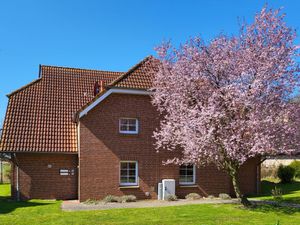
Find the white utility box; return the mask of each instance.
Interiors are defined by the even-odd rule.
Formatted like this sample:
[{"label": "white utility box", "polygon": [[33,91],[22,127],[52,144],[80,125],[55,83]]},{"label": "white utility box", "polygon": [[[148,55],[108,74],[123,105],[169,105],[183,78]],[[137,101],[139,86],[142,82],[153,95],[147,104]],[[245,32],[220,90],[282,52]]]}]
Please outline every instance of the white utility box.
[{"label": "white utility box", "polygon": [[173,179],[163,179],[162,182],[162,200],[166,200],[168,195],[175,195],[175,180]]}]

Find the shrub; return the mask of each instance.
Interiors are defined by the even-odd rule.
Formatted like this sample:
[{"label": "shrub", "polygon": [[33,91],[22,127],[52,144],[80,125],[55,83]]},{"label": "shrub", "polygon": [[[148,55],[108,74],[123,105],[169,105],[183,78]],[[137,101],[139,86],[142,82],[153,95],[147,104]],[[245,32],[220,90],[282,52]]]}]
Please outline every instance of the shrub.
[{"label": "shrub", "polygon": [[166,199],[168,201],[177,201],[178,199],[176,195],[171,194],[167,196]]},{"label": "shrub", "polygon": [[100,202],[98,200],[92,199],[88,199],[83,203],[86,204],[90,204],[88,205],[93,204],[97,204]]},{"label": "shrub", "polygon": [[282,190],[279,188],[277,188],[276,185],[274,189],[272,189],[271,193],[273,197],[274,200],[278,201],[282,200]]},{"label": "shrub", "polygon": [[201,198],[201,196],[199,194],[195,193],[190,193],[184,197],[186,198],[184,199],[192,200],[196,200]]},{"label": "shrub", "polygon": [[289,164],[289,166],[295,169],[295,177],[300,178],[300,161],[295,160]]},{"label": "shrub", "polygon": [[216,197],[213,195],[208,195],[207,198],[210,199],[214,199]]},{"label": "shrub", "polygon": [[228,194],[224,193],[220,193],[219,196],[219,198],[224,200],[228,199],[232,199],[231,198]]},{"label": "shrub", "polygon": [[131,195],[125,195],[121,197],[120,200],[122,203],[129,202],[135,202],[137,198],[135,197],[137,196]]},{"label": "shrub", "polygon": [[127,202],[135,202],[137,198],[135,197],[137,196],[131,195],[125,195],[120,197],[112,195],[109,195],[107,196],[102,200],[107,203],[112,202],[124,203]]},{"label": "shrub", "polygon": [[289,183],[293,180],[295,173],[295,169],[289,166],[286,166],[280,165],[278,169],[277,174],[278,178],[280,179],[282,183]]},{"label": "shrub", "polygon": [[120,202],[120,197],[111,195],[108,195],[102,200],[107,203],[110,202]]}]

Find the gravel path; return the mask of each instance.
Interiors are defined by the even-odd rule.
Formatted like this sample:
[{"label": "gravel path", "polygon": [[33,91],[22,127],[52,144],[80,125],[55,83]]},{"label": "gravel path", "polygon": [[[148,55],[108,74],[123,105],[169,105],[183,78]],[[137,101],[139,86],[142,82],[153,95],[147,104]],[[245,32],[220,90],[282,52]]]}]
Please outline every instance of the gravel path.
[{"label": "gravel path", "polygon": [[159,207],[178,206],[182,205],[201,204],[228,204],[237,203],[236,199],[225,200],[219,199],[209,199],[191,200],[181,199],[177,201],[172,201],[148,200],[141,200],[136,202],[124,203],[108,203],[100,202],[97,204],[91,204],[81,203],[77,200],[65,201],[64,200],[61,206],[61,209],[65,211],[72,211],[95,210],[105,210],[109,209],[130,208],[140,208]]}]

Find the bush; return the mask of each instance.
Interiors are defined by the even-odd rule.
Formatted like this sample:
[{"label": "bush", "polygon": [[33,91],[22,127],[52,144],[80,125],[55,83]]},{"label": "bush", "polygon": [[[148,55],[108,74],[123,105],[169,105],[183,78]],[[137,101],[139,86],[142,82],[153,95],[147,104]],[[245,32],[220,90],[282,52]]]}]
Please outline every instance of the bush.
[{"label": "bush", "polygon": [[291,183],[291,182],[293,179],[295,175],[295,169],[293,167],[280,165],[278,169],[277,174],[278,178],[280,179],[282,183]]},{"label": "bush", "polygon": [[129,202],[135,202],[137,198],[135,197],[137,196],[131,195],[125,195],[121,197],[120,200],[122,203]]},{"label": "bush", "polygon": [[289,164],[289,166],[295,169],[295,176],[296,178],[300,178],[300,161],[295,160]]},{"label": "bush", "polygon": [[116,202],[120,203],[131,202],[135,202],[137,198],[135,197],[137,196],[131,195],[125,195],[120,197],[112,195],[109,195],[107,196],[102,200],[107,203],[111,202],[109,203]]},{"label": "bush", "polygon": [[274,200],[278,201],[282,200],[282,190],[279,188],[277,188],[276,185],[274,189],[272,189],[271,193],[273,197]]},{"label": "bush", "polygon": [[216,197],[213,195],[208,195],[207,198],[210,199],[214,199]]},{"label": "bush", "polygon": [[184,199],[193,200],[201,199],[201,196],[199,194],[195,193],[190,193],[184,197],[186,198]]},{"label": "bush", "polygon": [[98,204],[99,204],[99,201],[97,200],[92,199],[88,199],[83,203],[91,205]]},{"label": "bush", "polygon": [[173,195],[171,194],[167,196],[166,199],[168,201],[177,201],[178,199],[176,195]]},{"label": "bush", "polygon": [[220,193],[219,196],[219,198],[224,200],[228,199],[232,199],[231,198],[228,194],[224,193]]},{"label": "bush", "polygon": [[120,197],[112,195],[108,195],[102,200],[107,203],[112,202],[120,202]]}]

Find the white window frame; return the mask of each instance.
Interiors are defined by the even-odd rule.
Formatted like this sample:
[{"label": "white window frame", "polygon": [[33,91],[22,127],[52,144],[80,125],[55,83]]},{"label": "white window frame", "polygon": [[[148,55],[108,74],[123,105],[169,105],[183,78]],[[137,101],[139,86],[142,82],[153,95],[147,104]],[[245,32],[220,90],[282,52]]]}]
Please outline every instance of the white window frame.
[{"label": "white window frame", "polygon": [[[119,133],[124,134],[138,134],[139,130],[139,123],[137,118],[133,118],[121,117],[123,118],[119,118]],[[134,131],[122,131],[121,128],[121,120],[122,120],[126,119],[124,120],[128,119],[135,120],[135,122],[136,130]]]},{"label": "white window frame", "polygon": [[[122,186],[138,186],[139,181],[138,180],[138,162],[136,161],[120,161],[119,166],[119,185]],[[135,163],[135,169],[136,173],[135,174],[135,181],[137,182],[131,183],[127,183],[129,182],[123,183],[121,181],[121,164],[124,163]]]},{"label": "white window frame", "polygon": [[[180,166],[179,169],[179,184],[182,185],[192,185],[196,184],[196,167],[193,163],[193,181],[191,182],[181,182],[180,179]],[[182,166],[184,166],[183,164]]]}]

